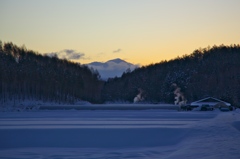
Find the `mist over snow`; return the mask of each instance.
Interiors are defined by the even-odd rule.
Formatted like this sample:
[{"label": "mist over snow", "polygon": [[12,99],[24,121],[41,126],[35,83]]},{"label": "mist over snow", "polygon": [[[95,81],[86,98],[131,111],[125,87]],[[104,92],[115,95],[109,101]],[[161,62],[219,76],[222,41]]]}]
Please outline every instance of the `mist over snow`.
[{"label": "mist over snow", "polygon": [[121,77],[122,73],[129,69],[132,71],[136,68],[140,66],[139,65],[135,65],[127,62],[119,58],[115,58],[117,59],[110,60],[106,62],[93,62],[86,65],[98,71],[101,76],[102,79],[105,80],[109,78],[120,77]]}]

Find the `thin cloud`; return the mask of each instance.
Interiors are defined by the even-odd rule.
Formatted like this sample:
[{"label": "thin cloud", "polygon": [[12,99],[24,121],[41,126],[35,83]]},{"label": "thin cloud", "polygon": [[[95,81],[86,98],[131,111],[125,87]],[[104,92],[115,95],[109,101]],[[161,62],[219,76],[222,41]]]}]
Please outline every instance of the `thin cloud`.
[{"label": "thin cloud", "polygon": [[57,52],[54,52],[50,53],[45,53],[47,56],[52,57],[58,57]]},{"label": "thin cloud", "polygon": [[60,58],[71,60],[85,59],[84,58],[85,54],[81,52],[77,52],[76,50],[69,49],[65,49],[63,50],[58,52],[46,53],[47,55],[51,57],[56,56]]},{"label": "thin cloud", "polygon": [[82,59],[85,55],[85,54],[81,52],[78,52],[74,50],[69,49],[65,49],[65,51],[64,49],[62,53],[64,54],[65,52],[65,58],[68,59],[75,59],[73,60]]},{"label": "thin cloud", "polygon": [[119,49],[113,51],[113,53],[118,53],[122,51],[123,50],[119,48]]}]

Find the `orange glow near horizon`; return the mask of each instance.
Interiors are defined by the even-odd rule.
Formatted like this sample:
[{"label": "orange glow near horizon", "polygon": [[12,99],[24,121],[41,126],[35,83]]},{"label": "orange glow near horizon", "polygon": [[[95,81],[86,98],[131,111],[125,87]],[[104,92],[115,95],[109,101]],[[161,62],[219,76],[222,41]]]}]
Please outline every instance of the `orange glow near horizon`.
[{"label": "orange glow near horizon", "polygon": [[29,49],[42,53],[59,52],[66,49],[73,50],[77,53],[83,54],[80,59],[72,60],[84,64],[96,61],[104,62],[116,58],[120,58],[135,64],[147,65],[165,60],[169,60],[187,54],[191,54],[195,49],[222,44],[227,45],[240,43],[240,12],[239,8],[240,4],[240,0],[204,0],[200,1],[196,0],[184,0],[180,1],[176,0],[171,1],[159,0],[131,0],[118,0],[114,1],[110,0],[93,1],[77,0],[63,1],[65,0],[41,1],[35,1],[27,0],[21,1],[2,0],[0,3],[0,17],[1,21],[0,30],[0,40],[3,42],[12,42],[17,45],[24,45]]}]

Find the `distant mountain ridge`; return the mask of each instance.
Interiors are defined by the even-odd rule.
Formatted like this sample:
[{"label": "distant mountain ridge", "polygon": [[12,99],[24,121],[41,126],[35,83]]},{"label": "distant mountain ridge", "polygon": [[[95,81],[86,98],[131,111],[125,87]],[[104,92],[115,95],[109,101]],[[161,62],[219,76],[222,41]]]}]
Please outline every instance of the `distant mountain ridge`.
[{"label": "distant mountain ridge", "polygon": [[94,62],[87,64],[87,66],[94,69],[98,71],[101,76],[102,79],[105,80],[109,78],[120,77],[126,70],[130,69],[131,71],[138,67],[139,67],[139,65],[135,65],[119,58],[115,58],[117,59],[113,59],[106,62]]}]

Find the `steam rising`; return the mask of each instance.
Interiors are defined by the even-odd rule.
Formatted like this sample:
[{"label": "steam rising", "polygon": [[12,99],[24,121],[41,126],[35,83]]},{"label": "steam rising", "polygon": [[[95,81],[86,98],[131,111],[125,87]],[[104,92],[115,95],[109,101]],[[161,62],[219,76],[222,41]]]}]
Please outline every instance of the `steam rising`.
[{"label": "steam rising", "polygon": [[140,87],[138,90],[139,92],[136,97],[135,97],[133,102],[136,103],[140,102],[144,100],[143,93],[143,91]]},{"label": "steam rising", "polygon": [[20,57],[19,55],[15,57],[16,64],[17,63],[19,63]]},{"label": "steam rising", "polygon": [[173,82],[172,87],[174,87],[174,91],[173,92],[175,96],[175,99],[174,104],[177,105],[181,106],[186,104],[187,101],[184,95],[181,91],[181,88],[176,85],[178,84],[174,83]]}]

